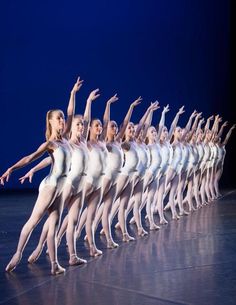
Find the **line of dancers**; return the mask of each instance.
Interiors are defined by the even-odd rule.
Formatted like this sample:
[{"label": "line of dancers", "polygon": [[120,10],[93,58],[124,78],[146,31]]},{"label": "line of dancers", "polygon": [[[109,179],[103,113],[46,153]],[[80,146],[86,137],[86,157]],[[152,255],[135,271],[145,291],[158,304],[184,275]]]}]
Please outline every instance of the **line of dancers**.
[{"label": "line of dancers", "polygon": [[[95,233],[100,222],[103,230],[99,233],[105,235],[108,249],[119,247],[113,240],[111,229],[115,216],[118,215],[118,221],[114,227],[122,231],[122,242],[134,241],[134,237],[128,233],[127,224],[128,216],[132,210],[133,216],[129,222],[136,224],[138,237],[149,234],[143,229],[141,211],[146,210],[146,217],[150,230],[157,230],[167,223],[164,212],[170,208],[172,217],[176,220],[220,197],[219,183],[223,170],[224,160],[226,152],[225,147],[235,126],[230,128],[224,140],[221,139],[227,121],[220,125],[222,118],[218,115],[209,117],[205,123],[201,113],[193,112],[184,128],[178,127],[178,120],[185,111],[184,106],[180,108],[174,118],[169,130],[165,125],[166,113],[170,110],[169,105],[163,107],[159,124],[152,125],[153,112],[160,108],[158,101],[151,103],[137,124],[130,122],[133,111],[142,101],[141,96],[131,104],[120,127],[110,117],[110,106],[119,99],[116,94],[107,101],[102,123],[99,119],[91,119],[91,106],[100,96],[99,89],[94,90],[89,94],[83,115],[75,115],[76,94],[82,86],[83,82],[79,77],[72,89],[68,105],[66,122],[63,112],[58,109],[48,111],[46,117],[46,141],[37,150],[21,159],[9,168],[0,178],[1,185],[8,181],[12,172],[29,164],[46,153],[49,155],[19,179],[21,183],[28,179],[32,181],[34,173],[47,166],[51,166],[50,172],[40,185],[38,196],[31,214],[21,231],[16,251],[6,268],[7,272],[13,271],[21,259],[23,251],[34,229],[48,211],[48,217],[45,223],[37,246],[28,259],[28,263],[34,263],[39,257],[46,243],[51,265],[51,274],[56,275],[66,271],[58,262],[57,249],[65,233],[69,256],[69,266],[84,264],[87,261],[77,256],[76,242],[85,226],[86,238],[88,242],[90,256],[99,256],[103,252],[96,247]],[[61,224],[62,211],[65,207],[68,212]],[[159,216],[159,226],[153,219],[157,212]]]}]

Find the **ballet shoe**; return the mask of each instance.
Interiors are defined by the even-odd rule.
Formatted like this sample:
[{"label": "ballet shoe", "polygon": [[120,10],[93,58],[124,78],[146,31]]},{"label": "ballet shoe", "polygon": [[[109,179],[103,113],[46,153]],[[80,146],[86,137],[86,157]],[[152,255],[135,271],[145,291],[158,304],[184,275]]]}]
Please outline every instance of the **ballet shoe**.
[{"label": "ballet shoe", "polygon": [[66,270],[66,269],[60,266],[58,262],[55,261],[51,263],[52,265],[51,270],[51,274],[54,275],[64,274]]},{"label": "ballet shoe", "polygon": [[71,254],[73,255],[70,255],[69,265],[72,266],[82,265],[87,263],[87,260],[80,258],[75,254]]},{"label": "ballet shoe", "polygon": [[28,258],[28,263],[32,264],[37,261],[40,256],[41,252],[42,252],[42,248],[38,251],[37,252],[37,247]]},{"label": "ballet shoe", "polygon": [[148,235],[148,232],[143,229],[145,228],[142,227],[140,228],[138,228],[138,236],[142,236],[141,237]]},{"label": "ballet shoe", "polygon": [[115,229],[120,230],[121,228],[119,222],[117,222],[115,226]]},{"label": "ballet shoe", "polygon": [[129,224],[135,224],[135,220],[134,217],[132,217],[129,222]]},{"label": "ballet shoe", "polygon": [[151,224],[150,225],[150,229],[151,231],[155,230],[159,230],[161,228],[159,226],[154,223],[153,223]]},{"label": "ballet shoe", "polygon": [[12,272],[16,267],[19,263],[22,257],[22,254],[16,252],[13,256],[11,260],[7,266],[6,265],[5,271],[8,272]]},{"label": "ballet shoe", "polygon": [[163,225],[168,224],[168,221],[165,219],[161,219],[160,221],[160,225]]},{"label": "ballet shoe", "polygon": [[105,235],[104,229],[101,229],[100,234],[101,235]]},{"label": "ballet shoe", "polygon": [[127,233],[123,233],[123,240],[122,238],[123,242],[128,242],[136,240],[135,239],[135,238],[131,236]]},{"label": "ballet shoe", "polygon": [[164,207],[164,211],[166,211],[170,209],[170,205],[168,204]]},{"label": "ballet shoe", "polygon": [[90,256],[95,257],[102,255],[104,253],[102,251],[96,248],[96,246],[92,245],[94,246],[90,246]]},{"label": "ballet shoe", "polygon": [[86,243],[88,240],[88,239],[87,235],[85,235],[84,240]]},{"label": "ballet shoe", "polygon": [[178,214],[176,213],[172,215],[172,220],[179,220],[180,218]]},{"label": "ballet shoe", "polygon": [[110,249],[114,249],[119,247],[119,244],[115,243],[113,240],[109,240],[108,242],[107,240],[107,248]]},{"label": "ballet shoe", "polygon": [[179,215],[180,216],[188,216],[189,214],[190,213],[184,210],[180,212]]}]

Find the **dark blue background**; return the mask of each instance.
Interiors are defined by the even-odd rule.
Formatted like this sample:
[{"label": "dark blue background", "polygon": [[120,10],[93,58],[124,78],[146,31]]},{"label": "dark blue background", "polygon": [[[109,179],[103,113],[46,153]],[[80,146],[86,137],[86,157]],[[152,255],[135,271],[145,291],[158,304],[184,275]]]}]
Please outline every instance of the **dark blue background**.
[{"label": "dark blue background", "polygon": [[[93,117],[102,117],[106,99],[116,92],[121,99],[112,108],[112,116],[120,123],[131,101],[140,95],[145,99],[133,115],[134,122],[139,119],[149,102],[158,98],[161,105],[170,104],[172,111],[167,115],[169,124],[179,106],[186,105],[186,114],[179,123],[185,124],[188,116],[195,108],[204,112],[205,117],[218,112],[233,123],[233,116],[230,92],[230,0],[224,0],[174,0],[98,1],[9,1],[2,1],[1,16],[0,98],[1,104],[1,142],[0,169],[1,173],[10,165],[26,154],[35,150],[44,140],[46,110],[53,108],[61,108],[65,111],[71,88],[78,74],[86,81],[77,96],[77,113],[83,112],[87,94],[94,88],[100,88],[102,94],[100,99],[95,102],[92,111]],[[28,183],[22,186],[17,181],[18,177],[27,171],[28,167],[13,174],[6,188],[37,187],[43,176],[47,173],[48,169],[37,174],[31,187]],[[228,147],[224,179],[225,185],[229,186],[233,184],[231,169],[234,136]],[[159,119],[159,115],[155,114],[154,120]]]}]

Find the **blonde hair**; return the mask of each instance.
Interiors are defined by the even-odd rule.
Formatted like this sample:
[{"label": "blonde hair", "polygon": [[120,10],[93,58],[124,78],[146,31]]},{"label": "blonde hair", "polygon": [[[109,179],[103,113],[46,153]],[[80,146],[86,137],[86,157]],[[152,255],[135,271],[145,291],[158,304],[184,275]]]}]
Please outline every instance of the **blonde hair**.
[{"label": "blonde hair", "polygon": [[52,133],[52,128],[50,122],[51,117],[52,119],[53,113],[58,111],[64,113],[59,109],[52,109],[54,110],[49,110],[46,115],[46,130],[45,134],[46,140],[50,140],[49,139]]}]

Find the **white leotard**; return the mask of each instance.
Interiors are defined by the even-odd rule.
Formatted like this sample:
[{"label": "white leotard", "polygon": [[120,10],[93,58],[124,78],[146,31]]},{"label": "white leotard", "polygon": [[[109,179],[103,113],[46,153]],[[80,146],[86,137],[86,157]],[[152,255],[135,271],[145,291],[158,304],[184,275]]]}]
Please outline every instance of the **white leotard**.
[{"label": "white leotard", "polygon": [[52,158],[52,162],[50,172],[48,176],[44,178],[40,184],[39,189],[40,192],[45,186],[49,186],[56,187],[57,189],[57,194],[60,194],[62,192],[66,179],[67,176],[69,172],[71,164],[71,148],[68,142],[64,139],[61,141],[53,141],[53,143],[57,146],[54,151],[50,154]]},{"label": "white leotard", "polygon": [[72,149],[71,164],[71,168],[69,173],[67,177],[66,183],[68,183],[72,185],[72,190],[74,194],[78,194],[83,188],[85,180],[86,180],[85,176],[87,175],[88,162],[89,156],[89,151],[87,147],[84,143],[83,144],[82,142],[78,145],[74,143],[70,143]]},{"label": "white leotard", "polygon": [[156,178],[158,175],[161,168],[162,159],[161,156],[161,149],[160,144],[156,143],[152,144],[149,144],[148,146],[150,153],[151,158],[150,163],[150,167],[149,165],[148,171],[150,171],[152,173],[153,179],[157,179]]},{"label": "white leotard", "polygon": [[182,162],[182,167],[181,171],[184,172],[188,170],[189,166],[190,151],[190,147],[188,146],[191,146],[187,143],[183,144],[181,144],[182,154],[182,159],[181,164]]},{"label": "white leotard", "polygon": [[202,165],[201,168],[204,169],[208,168],[209,166],[211,152],[210,147],[208,143],[204,143],[203,147],[204,149],[204,153],[202,161]]},{"label": "white leotard", "polygon": [[177,175],[178,174],[181,172],[182,166],[182,150],[181,145],[179,142],[178,144],[173,146],[172,144],[173,152],[173,156],[172,161],[170,165],[170,169],[171,168],[176,171]]},{"label": "white leotard", "polygon": [[225,146],[223,146],[217,145],[218,151],[218,166],[223,166],[224,161],[226,153]]},{"label": "white leotard", "polygon": [[168,142],[162,142],[164,143],[160,144],[161,154],[161,159],[162,159],[160,172],[162,176],[166,174],[169,167],[172,162],[173,156],[173,149],[170,143]]},{"label": "white leotard", "polygon": [[114,183],[116,182],[118,176],[121,172],[122,167],[124,162],[124,154],[122,149],[119,143],[115,142],[111,142],[106,144],[109,145],[110,148],[108,152],[107,165],[105,172],[105,176],[109,179]]},{"label": "white leotard", "polygon": [[121,174],[126,175],[132,176],[136,171],[137,173],[137,169],[139,162],[139,158],[138,153],[136,147],[136,143],[132,141],[129,142],[130,147],[128,151],[124,149],[124,155],[125,163],[121,171]]},{"label": "white leotard", "polygon": [[86,181],[91,184],[93,185],[94,189],[99,189],[102,185],[103,178],[105,174],[105,168],[106,170],[108,152],[106,147],[104,143],[100,142],[98,143],[92,143],[94,144],[89,143],[90,148],[89,151],[89,160],[88,164],[87,177]]},{"label": "white leotard", "polygon": [[197,147],[199,157],[198,162],[197,169],[202,169],[203,167],[203,162],[202,162],[204,154],[204,148],[202,143],[197,143],[196,145],[196,149]]},{"label": "white leotard", "polygon": [[149,149],[147,145],[143,143],[136,143],[136,149],[138,153],[139,162],[137,168],[137,172],[136,174],[140,177],[138,178],[143,179],[147,169],[149,167],[150,163],[150,153]]},{"label": "white leotard", "polygon": [[199,157],[198,150],[196,146],[196,144],[191,144],[193,145],[189,145],[190,154],[189,157],[188,169],[189,173],[191,171],[195,171],[197,168]]}]

